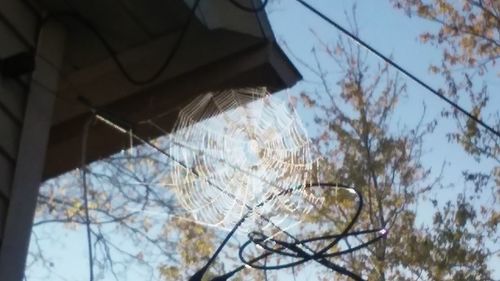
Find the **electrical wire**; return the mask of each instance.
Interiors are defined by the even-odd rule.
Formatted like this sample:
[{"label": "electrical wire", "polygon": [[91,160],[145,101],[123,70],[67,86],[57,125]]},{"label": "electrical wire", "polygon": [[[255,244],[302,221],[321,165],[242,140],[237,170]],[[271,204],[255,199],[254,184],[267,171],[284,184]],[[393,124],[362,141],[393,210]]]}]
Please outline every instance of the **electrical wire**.
[{"label": "electrical wire", "polygon": [[496,130],[492,127],[479,118],[475,116],[456,103],[451,100],[442,94],[441,91],[436,90],[426,83],[419,78],[412,74],[393,60],[387,57],[370,45],[351,32],[344,28],[333,20],[303,0],[295,0],[306,8],[319,17],[346,35],[352,40],[359,44],[384,61],[389,64],[421,86],[459,111],[475,122],[479,124],[484,128],[490,132],[500,138],[500,132]]},{"label": "electrical wire", "polygon": [[[435,89],[416,76],[411,73],[393,60],[384,55],[373,47],[343,27],[332,19],[321,12],[303,0],[295,0],[313,13],[343,33],[355,42],[359,44],[378,57],[390,65],[433,94],[450,105],[457,110],[478,124],[491,133],[500,138],[500,132],[488,124],[478,117],[469,112],[461,106],[442,94],[440,90]],[[258,10],[254,10],[243,6],[234,0],[228,0],[242,10],[248,12],[258,12]],[[266,0],[261,7],[258,8],[264,9],[267,2]]]},{"label": "electrical wire", "polygon": [[83,193],[82,195],[83,199],[83,203],[85,218],[85,223],[86,229],[88,254],[89,274],[89,280],[92,281],[94,280],[94,263],[92,245],[91,220],[90,220],[88,198],[87,173],[86,160],[88,136],[91,124],[93,122],[93,118],[89,118],[85,124],[83,129],[83,133],[81,147],[81,163],[80,168],[82,180]]},{"label": "electrical wire", "polygon": [[[249,234],[249,240],[240,247],[239,254],[240,260],[245,264],[251,267],[262,270],[276,270],[290,268],[304,263],[313,260],[338,273],[349,277],[357,281],[364,281],[361,277],[351,271],[328,260],[324,254],[337,244],[341,240],[349,236],[349,232],[357,221],[363,207],[363,197],[359,191],[351,187],[342,184],[330,183],[311,183],[302,188],[310,188],[315,186],[322,187],[332,187],[341,188],[349,191],[353,191],[358,197],[358,205],[355,213],[348,224],[340,234],[321,237],[317,237],[312,239],[300,240],[291,236],[295,241],[291,243],[268,237],[261,233],[255,232]],[[285,264],[272,266],[267,265],[263,266],[248,263],[243,254],[246,248],[251,242],[274,254],[299,258],[299,260]],[[333,241],[328,244],[319,251],[315,251],[310,247],[307,246],[307,242],[322,240],[326,240],[328,238],[333,238]],[[283,246],[282,248],[275,249],[266,245],[264,241],[270,241],[277,245]],[[314,254],[308,254],[298,246],[303,246]],[[286,253],[280,249],[287,249],[293,251]],[[251,237],[255,235],[261,238]],[[347,254],[353,251],[346,251]],[[360,248],[366,247],[367,245]]]},{"label": "electrical wire", "polygon": [[[268,237],[258,232],[252,232],[250,239],[241,246],[242,253],[246,247],[253,243],[266,250],[274,254],[278,254],[285,256],[306,259],[303,261],[277,266],[258,266],[247,260],[242,256],[240,258],[244,263],[251,267],[264,270],[282,269],[299,265],[314,258],[314,256],[306,255],[308,256],[301,255],[296,252],[285,252],[284,249],[293,250],[297,243],[291,243]],[[382,229],[374,229],[359,231],[349,232],[343,235],[342,234],[328,235],[300,240],[301,243],[305,243],[314,242],[322,240],[335,239],[339,238],[344,239],[353,236],[358,236],[366,234],[371,234],[378,233],[379,235],[368,241],[354,247],[348,249],[326,254],[318,255],[316,256],[326,258],[335,257],[346,254],[352,253],[376,242],[384,237],[387,233],[385,229],[381,228]],[[263,243],[269,241],[276,245],[280,245],[280,248],[274,248]],[[255,236],[259,236],[261,238],[253,237]],[[331,247],[327,248],[331,250]]]},{"label": "electrical wire", "polygon": [[[356,233],[350,234],[348,232],[356,222],[363,206],[362,194],[352,188],[341,184],[327,183],[314,183],[303,187],[308,188],[315,186],[344,188],[348,190],[353,190],[359,198],[357,211],[341,234],[313,238],[304,240],[300,240],[283,230],[279,230],[296,241],[292,243],[286,242],[275,239],[258,232],[253,232],[249,234],[249,240],[240,247],[239,252],[240,260],[246,265],[263,271],[282,269],[292,267],[309,261],[314,260],[339,273],[348,276],[357,281],[363,281],[361,277],[346,269],[330,262],[325,261],[326,255],[322,255],[336,245],[340,240],[348,236],[360,235]],[[296,253],[295,257],[302,258],[301,260],[284,265],[274,266],[267,266],[267,261],[267,257],[272,254],[276,254],[284,256],[293,256],[278,249],[274,249],[260,242],[271,241],[285,248],[292,250]],[[249,210],[234,227],[221,244],[215,253],[206,264],[194,275],[188,281],[200,281],[210,265],[215,259],[224,245],[229,241],[237,229],[253,210]],[[243,257],[243,253],[247,247],[252,242],[257,245],[268,251],[269,254],[264,254],[256,258],[249,261]],[[319,252],[315,251],[308,247],[314,254],[307,254],[300,246],[306,243],[326,239],[335,239]],[[212,281],[217,281],[226,280],[244,267],[240,267],[235,270],[223,275],[213,278]],[[350,253],[365,247],[374,242],[370,241],[355,248],[336,253],[338,255]],[[266,262],[264,266],[255,265],[255,262],[265,258]],[[256,206],[258,207],[275,197],[270,196],[261,203]],[[286,194],[288,190],[275,195],[278,196]],[[258,235],[262,239],[255,239],[253,235]],[[368,233],[366,231],[359,233]]]},{"label": "electrical wire", "polygon": [[[337,257],[341,255],[349,254],[364,248],[387,236],[387,231],[385,228],[379,229],[348,232],[356,222],[363,207],[363,201],[361,193],[355,189],[341,184],[329,183],[313,183],[305,186],[304,188],[310,188],[315,186],[344,188],[350,191],[354,191],[359,198],[358,205],[356,212],[347,226],[341,234],[329,235],[300,240],[291,243],[269,237],[259,232],[253,232],[249,234],[249,240],[242,245],[239,250],[239,257],[243,264],[252,268],[266,271],[269,270],[278,270],[288,268],[292,268],[308,261],[315,260],[336,272],[347,276],[355,280],[360,281],[364,280],[360,276],[345,268],[333,263],[325,263],[324,260],[331,257]],[[356,236],[376,233],[380,234],[374,238],[355,247],[351,247],[345,250],[341,250],[331,253],[327,253],[341,240],[352,236]],[[302,250],[299,246],[312,242],[329,240],[331,239],[335,240],[326,246],[321,251],[316,251],[311,255]],[[272,266],[267,265],[267,258],[274,254],[291,257],[300,259],[298,261]],[[264,254],[250,260],[246,259],[243,254],[247,247],[252,243],[257,246],[266,251]],[[234,270],[210,280],[215,281],[223,281],[227,280],[237,272],[242,270],[245,266],[240,266]],[[264,265],[255,264],[264,258]],[[225,240],[232,234],[231,232]],[[283,250],[289,250],[289,253]],[[319,261],[323,258],[323,262]],[[267,244],[266,242],[273,242]]]},{"label": "electrical wire", "polygon": [[[268,3],[268,0],[263,0],[263,1],[259,6],[251,8],[243,5],[236,0],[229,0],[229,2],[238,8],[246,12],[253,13],[255,13],[263,11],[266,7]],[[250,0],[252,1],[254,0]]]},{"label": "electrical wire", "polygon": [[179,50],[186,34],[195,16],[196,11],[201,1],[202,0],[196,0],[191,8],[188,16],[175,42],[170,51],[161,64],[157,71],[147,78],[138,78],[133,76],[127,69],[123,62],[119,58],[115,50],[101,32],[88,20],[78,13],[76,12],[61,13],[51,14],[42,21],[42,25],[49,21],[51,19],[65,17],[74,20],[90,31],[101,43],[106,51],[110,56],[126,80],[132,84],[140,86],[151,83],[158,79],[165,71]]},{"label": "electrical wire", "polygon": [[[92,23],[77,12],[59,13],[51,14],[42,20],[39,28],[42,26],[52,18],[67,17],[79,23],[93,34],[101,43],[106,51],[110,56],[126,80],[132,84],[140,86],[146,85],[155,81],[164,73],[179,50],[190,25],[194,18],[196,11],[200,4],[201,0],[195,0],[195,1],[185,22],[181,29],[178,37],[171,49],[170,53],[166,57],[156,72],[155,72],[149,77],[141,79],[133,76],[127,69],[123,62],[119,58],[116,52],[112,46],[104,36]],[[247,7],[243,5],[236,0],[228,0],[236,7],[246,12],[253,13],[257,13],[263,11],[268,4],[268,0],[263,0],[260,6],[253,8]]]}]

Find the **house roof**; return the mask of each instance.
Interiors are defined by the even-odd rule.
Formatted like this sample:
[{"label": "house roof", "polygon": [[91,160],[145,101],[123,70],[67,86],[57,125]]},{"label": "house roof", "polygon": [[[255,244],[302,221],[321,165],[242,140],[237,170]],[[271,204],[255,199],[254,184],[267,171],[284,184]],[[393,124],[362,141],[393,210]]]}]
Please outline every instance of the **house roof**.
[{"label": "house roof", "polygon": [[[68,101],[76,101],[81,95],[96,106],[111,112],[135,124],[150,118],[169,131],[176,119],[178,110],[199,94],[231,88],[265,86],[274,91],[290,87],[302,77],[276,43],[265,12],[247,13],[235,7],[228,1],[219,0],[215,1],[202,0],[177,52],[165,71],[154,81],[145,85],[136,85],[127,80],[94,34],[85,26],[69,16],[57,17],[66,26],[68,36],[64,63],[59,88],[59,99],[54,113],[47,156],[44,178],[56,176],[79,166],[81,141],[84,124],[91,114],[89,108]],[[39,0],[39,5],[53,15],[77,14],[86,19],[110,44],[128,72],[135,77],[148,77],[158,69],[177,39],[193,5],[194,0],[101,0],[97,1],[81,0]],[[130,145],[123,136],[102,124],[93,126],[89,137],[87,158],[89,162],[111,155]],[[161,133],[146,126],[138,126],[135,132],[145,138],[158,137]],[[259,0],[240,0],[243,5],[259,5]]]}]

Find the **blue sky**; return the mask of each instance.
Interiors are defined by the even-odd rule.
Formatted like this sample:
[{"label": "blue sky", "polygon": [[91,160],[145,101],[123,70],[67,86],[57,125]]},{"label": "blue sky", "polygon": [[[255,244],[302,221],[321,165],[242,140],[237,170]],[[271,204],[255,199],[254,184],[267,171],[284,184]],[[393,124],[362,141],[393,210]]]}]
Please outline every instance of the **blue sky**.
[{"label": "blue sky", "polygon": [[[387,56],[391,56],[400,65],[436,89],[444,88],[443,79],[430,73],[428,69],[431,64],[439,65],[442,50],[432,45],[419,43],[418,35],[425,31],[436,30],[436,24],[415,17],[409,18],[400,11],[395,10],[388,1],[357,1],[357,14],[360,38]],[[495,163],[484,159],[479,163],[463,152],[462,148],[455,144],[450,144],[447,140],[446,134],[455,130],[455,124],[448,120],[440,120],[435,132],[424,140],[424,148],[427,152],[423,159],[425,165],[432,168],[435,175],[439,172],[442,164],[446,163],[443,181],[451,187],[435,194],[444,202],[446,198],[452,200],[465,189],[472,187],[464,185],[462,171],[467,170],[489,172]],[[290,49],[302,59],[310,53],[315,41],[309,30],[313,29],[321,38],[328,42],[335,43],[339,33],[336,29],[304,10],[302,6],[294,1],[281,1],[269,14],[273,28],[278,40],[286,41]],[[426,119],[438,118],[443,108],[450,108],[447,104],[403,75],[408,87],[407,95],[399,103],[394,120],[394,127],[415,125],[422,111],[422,103],[426,103]],[[353,1],[331,1],[311,0],[307,1],[344,27],[349,27],[345,12],[350,13]],[[500,84],[500,80],[496,74],[500,72],[498,66],[482,77],[483,81],[474,81],[480,83],[487,83],[492,98],[483,117],[487,122],[491,114],[497,114],[500,107]],[[430,202],[421,202],[419,206],[417,223],[425,223],[432,221],[432,213],[424,211],[431,210]],[[306,69],[296,62],[306,81],[314,78]],[[301,82],[289,92],[297,94],[308,83]],[[368,60],[373,63],[382,62],[372,54],[368,56]],[[464,99],[459,101],[466,109],[470,108],[468,101]],[[493,198],[483,198],[480,202],[491,204]],[[494,264],[499,263],[497,258],[489,263],[495,268]],[[308,115],[304,113],[302,118],[307,119]],[[496,271],[497,277],[500,272]]]},{"label": "blue sky", "polygon": [[[408,18],[400,11],[393,9],[389,1],[374,1],[364,0],[357,3],[359,36],[386,55],[392,55],[394,60],[414,74],[436,88],[442,87],[443,83],[442,79],[429,73],[428,65],[440,62],[440,50],[434,46],[421,44],[418,40],[418,35],[423,31],[436,28],[435,25],[416,18]],[[310,56],[310,52],[316,41],[309,29],[314,29],[325,41],[334,42],[339,34],[336,30],[306,10],[296,2],[291,0],[280,0],[268,7],[269,17],[278,41],[285,41],[295,54],[301,57]],[[424,148],[428,152],[424,157],[424,164],[432,168],[434,172],[439,171],[443,162],[447,162],[444,180],[454,186],[441,192],[437,196],[452,199],[465,188],[461,174],[463,170],[490,171],[494,163],[487,161],[477,162],[465,154],[459,146],[447,143],[446,134],[454,129],[454,123],[449,121],[441,121],[434,133],[425,140]],[[64,280],[88,280],[84,231],[71,231],[58,227],[50,226],[42,230],[53,236],[41,244],[54,258],[54,268],[63,278],[54,278]],[[427,120],[438,117],[442,109],[449,106],[407,78],[408,87],[407,97],[401,100],[394,122],[394,128],[403,125],[410,127],[415,124],[420,116],[423,102],[427,105]],[[348,25],[344,11],[350,11],[352,2],[345,0],[340,1],[309,0],[310,3],[345,27]],[[500,93],[500,81],[495,75],[496,70],[482,77],[489,87],[491,93]],[[500,96],[492,94],[491,105],[488,109],[491,114],[499,111]],[[308,84],[301,82],[291,89],[278,95],[296,95]],[[296,280],[310,280],[306,276],[314,273],[317,268],[312,266],[300,275]],[[42,272],[35,267],[29,280],[45,280]],[[419,214],[419,223],[429,222],[431,214],[421,210]],[[295,63],[307,81],[311,76],[309,72],[298,63]],[[311,119],[311,112],[303,111],[301,116],[306,122]],[[278,280],[289,280],[290,275],[283,273]],[[136,276],[129,276],[129,281],[141,277],[139,272]],[[311,126],[310,134],[314,135],[316,127]],[[370,56],[369,61],[378,62],[377,58]],[[463,99],[463,105],[467,108],[468,102]],[[52,246],[61,243],[65,246]],[[419,207],[425,209],[425,203]]]},{"label": "blue sky", "polygon": [[[438,76],[430,74],[428,70],[430,64],[439,64],[442,50],[437,47],[420,43],[417,36],[422,32],[435,29],[436,25],[415,17],[409,18],[400,11],[395,10],[388,1],[357,1],[357,11],[359,30],[359,37],[387,56],[392,56],[393,60],[418,77],[436,89],[444,88],[444,81]],[[286,41],[291,50],[303,58],[309,54],[314,44],[315,39],[308,30],[312,29],[328,42],[335,42],[339,32],[319,18],[313,16],[301,6],[293,1],[282,1],[269,15],[276,37],[281,41]],[[478,163],[462,151],[460,146],[447,142],[446,134],[455,130],[455,124],[448,120],[440,120],[437,128],[434,133],[425,140],[424,146],[428,152],[425,158],[426,164],[435,167],[440,167],[444,161],[449,162],[449,166],[446,170],[446,176],[450,182],[454,182],[461,188],[461,182],[456,182],[461,176],[462,171],[466,169],[489,171],[494,163],[487,160]],[[422,103],[426,104],[426,120],[439,117],[441,110],[450,108],[450,106],[403,75],[400,76],[408,85],[406,97],[402,98],[398,106],[393,126],[411,126],[416,124],[422,112]],[[311,0],[310,3],[345,27],[349,27],[344,11],[350,12],[353,1],[329,1]],[[500,92],[500,81],[496,75],[498,67],[482,77],[487,85],[491,94],[491,100],[483,118],[488,121],[488,115],[498,113],[500,101],[500,95],[496,94]],[[297,94],[308,83],[302,82],[288,92],[292,94]],[[306,81],[312,79],[310,73],[296,62]],[[367,57],[372,63],[383,62],[372,54]],[[469,106],[467,98],[459,101],[467,110]],[[302,118],[307,119],[305,111]]]}]

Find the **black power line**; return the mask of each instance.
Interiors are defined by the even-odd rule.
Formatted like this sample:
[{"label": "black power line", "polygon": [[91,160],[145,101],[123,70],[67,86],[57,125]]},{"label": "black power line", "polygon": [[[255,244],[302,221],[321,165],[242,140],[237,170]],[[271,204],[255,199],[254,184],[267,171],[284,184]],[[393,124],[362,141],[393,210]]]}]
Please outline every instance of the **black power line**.
[{"label": "black power line", "polygon": [[389,58],[384,55],[380,52],[354,34],[350,32],[346,29],[324,14],[306,2],[302,0],[295,0],[313,13],[321,18],[331,25],[333,26],[349,37],[351,39],[358,43],[381,59],[395,68],[429,91],[433,94],[441,99],[462,113],[475,122],[479,124],[490,132],[500,138],[500,132],[496,130],[477,117],[472,114],[459,105],[443,95],[440,91],[436,90],[426,83]]},{"label": "black power line", "polygon": [[42,25],[46,23],[53,18],[68,18],[79,23],[93,34],[99,41],[110,56],[126,80],[132,84],[142,86],[153,82],[159,78],[165,71],[170,64],[180,48],[180,47],[195,16],[195,13],[200,4],[201,0],[196,0],[190,10],[188,17],[183,25],[179,34],[170,51],[165,58],[160,66],[151,76],[144,78],[138,78],[133,76],[118,56],[115,50],[105,37],[92,23],[77,12],[59,13],[51,14],[43,20]]},{"label": "black power line", "polygon": [[[356,35],[352,33],[330,18],[303,0],[295,0],[306,8],[339,30],[353,40],[358,43],[384,61],[389,64],[421,86],[450,105],[487,130],[498,137],[500,137],[500,132],[496,130],[491,126],[487,124],[482,120],[469,112],[461,106],[449,99],[438,90],[435,89],[407,70],[391,59],[384,55],[373,47],[361,39]],[[265,0],[258,8],[253,9],[244,6],[234,0],[228,0],[234,5],[244,11],[249,12],[258,12],[265,9],[269,1]]]}]

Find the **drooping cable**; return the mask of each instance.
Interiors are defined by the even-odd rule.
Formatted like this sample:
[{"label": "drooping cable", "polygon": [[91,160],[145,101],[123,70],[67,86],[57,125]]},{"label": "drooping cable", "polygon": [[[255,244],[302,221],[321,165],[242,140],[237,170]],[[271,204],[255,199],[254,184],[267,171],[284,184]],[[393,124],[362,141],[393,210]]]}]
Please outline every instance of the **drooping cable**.
[{"label": "drooping cable", "polygon": [[[324,236],[328,238],[333,238],[333,241],[326,245],[324,248],[319,251],[314,251],[311,247],[307,246],[306,242],[321,240],[325,240],[327,238],[320,237],[303,241],[285,233],[295,241],[293,242],[287,242],[267,237],[263,234],[258,232],[254,232],[249,235],[249,241],[248,241],[240,247],[239,254],[240,260],[245,264],[251,267],[263,270],[275,270],[293,267],[304,263],[308,261],[315,261],[332,270],[338,273],[349,277],[357,281],[362,281],[363,279],[353,272],[326,259],[327,258],[324,254],[340,242],[339,241],[347,237],[351,229],[357,221],[363,207],[363,198],[360,192],[353,188],[342,184],[330,183],[312,183],[301,188],[322,187],[334,187],[344,189],[355,193],[358,198],[358,205],[355,213],[347,225],[340,234],[332,236]],[[272,266],[261,266],[254,264],[249,264],[247,260],[244,258],[243,253],[247,247],[251,242],[272,253],[284,256],[290,256],[299,258],[299,260],[285,264]],[[260,242],[270,241],[283,247],[283,249],[291,250],[294,255],[269,247],[265,244],[259,243]],[[309,254],[303,250],[298,246],[302,246],[312,252],[314,254]],[[254,234],[261,238],[253,237]]]},{"label": "drooping cable", "polygon": [[83,130],[82,140],[81,145],[81,163],[80,168],[82,180],[82,191],[83,203],[85,219],[86,232],[87,244],[88,257],[89,271],[89,280],[92,281],[94,280],[94,263],[92,245],[91,220],[90,220],[88,198],[87,172],[86,161],[88,138],[90,127],[93,121],[93,118],[89,118],[85,124]]},{"label": "drooping cable", "polygon": [[[249,234],[249,240],[240,247],[239,254],[240,260],[247,266],[257,269],[264,270],[276,270],[288,268],[292,268],[305,262],[313,260],[317,261],[336,272],[347,276],[358,281],[364,279],[351,271],[332,262],[326,262],[326,258],[336,257],[354,252],[364,248],[372,244],[386,236],[387,232],[385,228],[380,229],[357,231],[349,231],[356,222],[363,206],[362,194],[357,190],[341,184],[327,183],[313,183],[305,186],[304,188],[308,188],[316,186],[344,188],[355,193],[359,197],[358,206],[355,215],[351,219],[346,228],[339,234],[321,236],[307,239],[297,240],[294,242],[289,242],[269,237],[259,232],[253,232]],[[344,250],[338,250],[332,253],[329,251],[338,244],[340,240],[353,236],[365,235],[366,234],[378,234],[375,238],[354,247]],[[330,239],[334,240],[319,251],[313,251],[313,254],[308,254],[299,247],[311,242],[331,240]],[[284,257],[292,257],[300,260],[284,264],[267,266],[267,258],[271,255],[278,255]],[[250,260],[246,259],[243,254],[251,243],[266,251],[257,257]],[[212,279],[212,281],[219,281],[226,280],[237,272],[242,270],[245,266],[241,266],[230,272]],[[265,261],[264,265],[255,264],[263,258]]]},{"label": "drooping cable", "polygon": [[[488,131],[500,138],[500,132],[496,130],[481,119],[475,116],[464,108],[447,97],[438,90],[435,89],[391,59],[383,54],[351,32],[346,29],[329,17],[324,14],[303,0],[295,0],[313,13],[340,31],[354,41],[362,46],[382,60],[392,66],[418,84],[423,87],[436,96],[447,103],[460,112],[472,120],[480,125]],[[258,12],[243,6],[233,0],[229,0],[236,6],[246,12]]]},{"label": "drooping cable", "polygon": [[[263,0],[263,1],[259,6],[255,7],[248,7],[243,5],[237,0],[229,0],[229,2],[238,8],[246,12],[253,13],[255,13],[263,11],[266,7],[268,3],[269,0]],[[252,1],[254,0],[250,0]]]},{"label": "drooping cable", "polygon": [[[356,213],[344,229],[341,234],[317,237],[311,239],[301,240],[283,230],[279,230],[292,238],[295,242],[291,243],[278,240],[271,237],[267,237],[263,234],[258,232],[253,232],[249,234],[249,240],[240,247],[239,254],[240,260],[247,266],[265,271],[270,270],[289,268],[312,260],[316,261],[338,273],[348,276],[357,281],[364,281],[361,277],[349,270],[325,260],[328,255],[322,255],[337,244],[342,239],[347,237],[369,232],[369,231],[353,233],[348,233],[357,220],[363,206],[363,202],[361,194],[350,187],[346,187],[345,185],[329,183],[316,183],[305,186],[305,188],[316,186],[345,188],[349,190],[353,190],[359,197],[358,206]],[[272,254],[277,254],[283,256],[290,256],[279,249],[273,249],[261,243],[264,241],[271,241],[281,246],[281,249],[289,249],[296,253],[295,257],[301,258],[299,261],[277,266],[267,266],[267,257]],[[325,240],[326,239],[335,239],[322,250],[318,252],[314,252],[310,247],[305,247],[314,253],[309,255],[300,247],[311,241]],[[251,260],[244,258],[243,253],[250,243],[261,246],[261,248],[267,250],[267,252]],[[190,279],[190,281],[200,281],[211,262],[213,262],[216,255],[214,255],[209,262]],[[237,272],[243,269],[244,265],[223,275],[213,278],[212,281],[217,281],[226,280]],[[235,226],[231,232],[227,235],[222,244],[224,246],[248,215],[248,212]],[[355,252],[354,251],[365,247],[374,242],[370,241],[361,245],[358,248],[345,251],[341,254]],[[260,259],[266,259],[264,266],[255,265]],[[261,206],[274,197],[270,196],[259,205]],[[286,191],[273,195],[278,196],[286,194]],[[254,234],[264,238],[259,239],[255,239]],[[221,246],[218,248],[217,255]]]},{"label": "drooping cable", "polygon": [[[242,262],[246,265],[253,268],[261,270],[279,270],[289,268],[293,268],[298,265],[311,260],[315,260],[314,256],[308,254],[299,249],[296,243],[290,243],[263,236],[258,239],[251,239],[241,246],[239,255]],[[355,247],[347,249],[317,256],[316,258],[330,258],[348,254],[363,249],[372,244],[385,237],[386,233],[385,229],[374,229],[372,230],[350,232],[345,235],[333,235],[317,237],[310,239],[301,240],[301,243],[303,243],[340,237],[344,239],[349,237],[372,233],[379,235]],[[281,265],[268,266],[265,262],[264,265],[257,265],[256,262],[263,258],[258,258],[250,260],[246,260],[243,256],[243,252],[251,243],[255,244],[266,250],[268,255],[278,254],[285,257],[287,256],[301,259],[299,261]],[[355,280],[365,280],[355,273],[345,268],[333,263],[331,265],[325,266],[336,272],[347,276]],[[265,246],[264,241],[272,242],[275,245],[279,245],[279,247],[275,247]],[[290,252],[285,252],[286,249]]]},{"label": "drooping cable", "polygon": [[65,13],[59,13],[50,15],[41,23],[43,24],[53,18],[58,18],[65,17],[74,20],[90,31],[100,42],[103,46],[127,81],[128,81],[132,84],[141,86],[151,83],[158,79],[165,71],[179,50],[181,45],[194,18],[197,9],[201,1],[202,0],[195,0],[195,1],[184,24],[183,25],[179,34],[170,51],[163,61],[159,68],[151,76],[144,78],[137,78],[132,75],[117,55],[115,50],[101,32],[89,21],[78,13],[73,12]]},{"label": "drooping cable", "polygon": [[487,124],[481,119],[475,116],[456,103],[451,100],[441,93],[441,91],[435,89],[407,70],[391,59],[384,55],[373,47],[364,41],[354,34],[350,32],[332,19],[321,12],[303,0],[295,0],[313,13],[334,27],[339,30],[355,42],[359,44],[378,57],[399,71],[424,88],[456,109],[475,122],[479,124],[484,128],[490,132],[500,138],[500,132],[496,130],[491,126]]},{"label": "drooping cable", "polygon": [[[363,202],[361,193],[350,187],[341,184],[327,183],[313,183],[305,186],[304,188],[309,188],[315,186],[344,188],[348,190],[352,190],[358,197],[358,206],[355,214],[341,234],[321,236],[308,239],[300,240],[290,235],[295,241],[291,243],[268,237],[261,233],[257,232],[253,232],[249,234],[249,240],[240,247],[239,253],[240,259],[245,265],[262,270],[275,270],[293,267],[311,260],[317,261],[336,272],[349,277],[357,281],[363,280],[360,276],[345,268],[325,260],[327,258],[348,254],[366,247],[384,237],[387,233],[385,229],[378,230],[369,230],[353,232],[348,232],[356,222],[363,207]],[[348,237],[361,235],[368,233],[379,233],[380,235],[369,241],[355,247],[345,250],[327,254],[328,251],[338,244],[339,241]],[[267,266],[267,257],[272,254],[277,254],[283,256],[289,256],[301,259],[295,262],[274,266]],[[307,253],[298,246],[311,242],[332,239],[334,240],[319,251],[314,251],[313,255]],[[251,260],[244,259],[243,252],[251,243],[258,245],[267,252]],[[237,272],[245,268],[241,266],[236,269],[226,274],[213,278],[212,281],[217,281],[226,280]],[[281,246],[278,248],[273,248],[264,243],[268,241],[272,242],[276,245]],[[254,264],[261,259],[265,259],[264,267]],[[225,239],[226,242],[233,234],[234,230]],[[284,252],[285,249],[293,251],[291,252]],[[284,195],[282,193],[275,196]],[[253,237],[258,235],[260,238]]]}]

